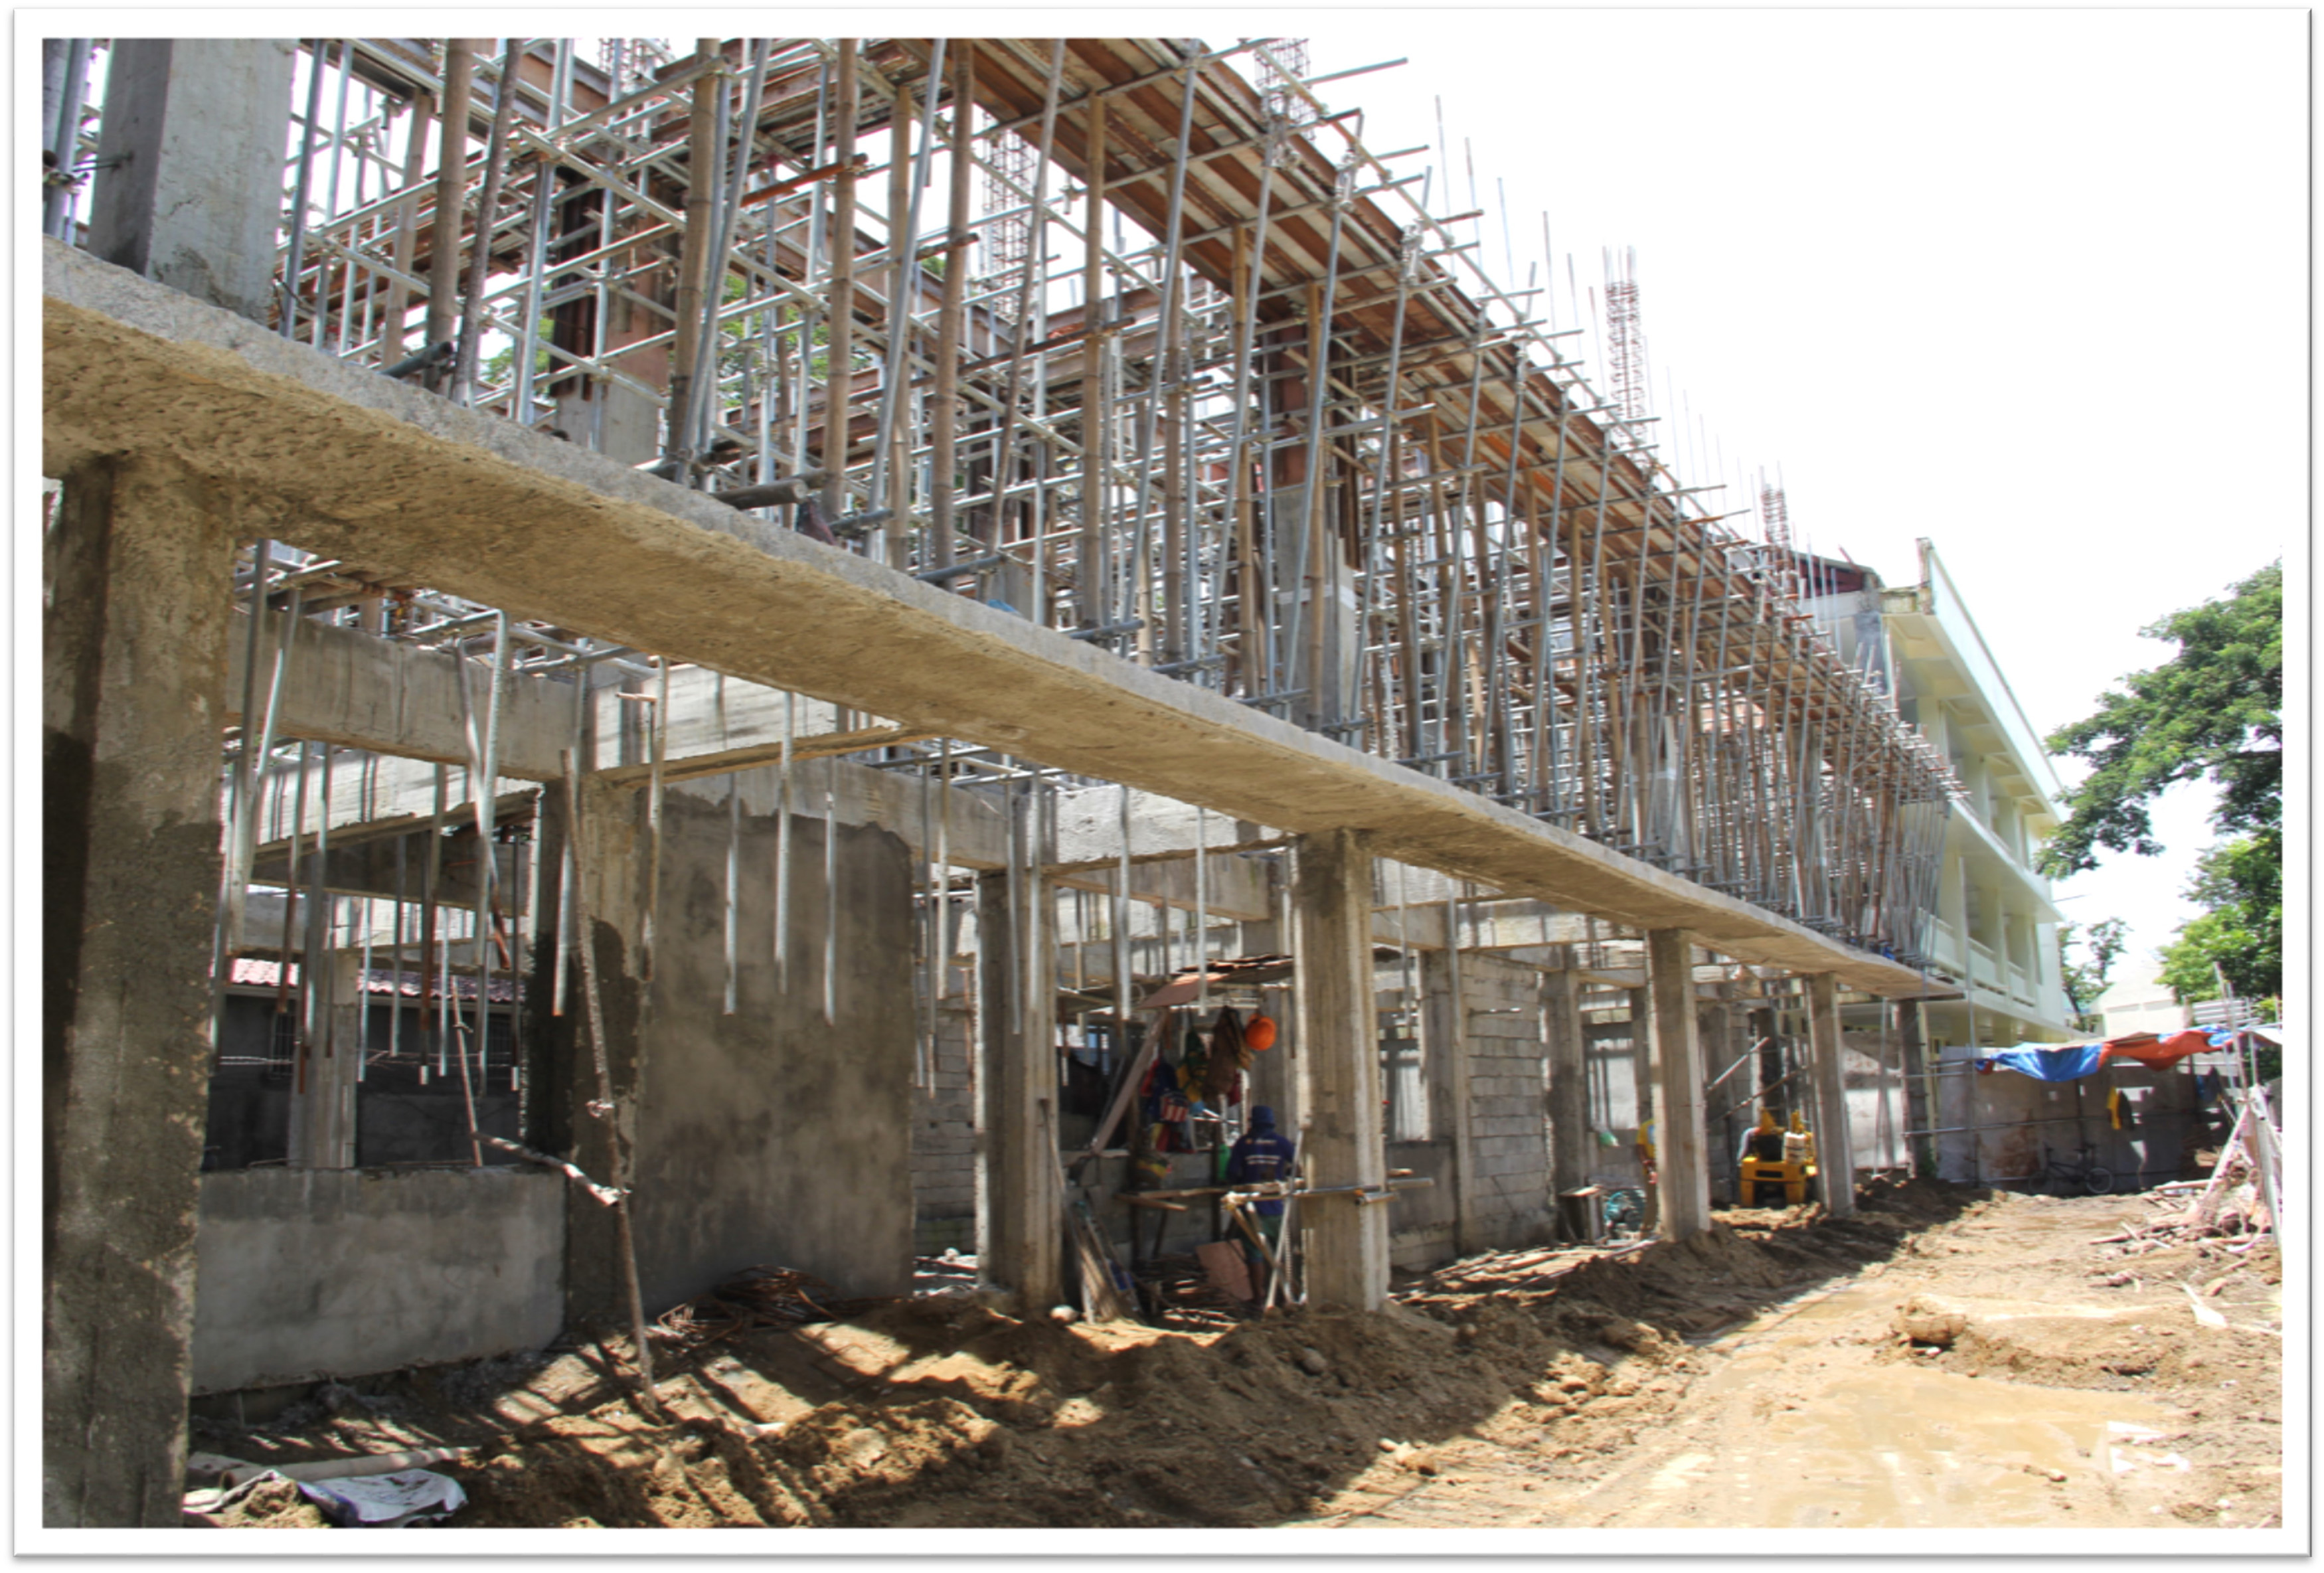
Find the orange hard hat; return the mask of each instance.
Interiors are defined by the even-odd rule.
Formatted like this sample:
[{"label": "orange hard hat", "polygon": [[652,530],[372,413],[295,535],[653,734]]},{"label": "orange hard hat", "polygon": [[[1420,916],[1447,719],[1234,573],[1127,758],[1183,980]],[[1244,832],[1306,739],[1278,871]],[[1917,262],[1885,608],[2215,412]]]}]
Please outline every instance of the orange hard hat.
[{"label": "orange hard hat", "polygon": [[1244,1043],[1252,1051],[1262,1052],[1270,1048],[1276,1041],[1277,1032],[1277,1024],[1266,1015],[1254,1015],[1243,1027]]}]

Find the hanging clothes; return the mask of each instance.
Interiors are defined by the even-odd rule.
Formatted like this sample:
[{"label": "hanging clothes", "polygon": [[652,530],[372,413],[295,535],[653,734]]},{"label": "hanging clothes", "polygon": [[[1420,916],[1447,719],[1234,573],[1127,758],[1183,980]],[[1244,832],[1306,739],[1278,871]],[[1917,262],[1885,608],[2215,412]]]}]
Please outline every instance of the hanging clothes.
[{"label": "hanging clothes", "polygon": [[1220,1108],[1240,1099],[1240,1081],[1251,1058],[1240,1016],[1231,1007],[1222,1007],[1213,1028],[1209,1053],[1204,1067],[1199,1090],[1203,1100]]}]

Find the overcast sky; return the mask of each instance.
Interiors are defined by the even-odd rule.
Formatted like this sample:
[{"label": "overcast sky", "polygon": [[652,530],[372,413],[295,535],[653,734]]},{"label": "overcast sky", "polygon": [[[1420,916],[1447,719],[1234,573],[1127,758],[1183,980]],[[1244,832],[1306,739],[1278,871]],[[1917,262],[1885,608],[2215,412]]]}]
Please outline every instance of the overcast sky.
[{"label": "overcast sky", "polygon": [[[1914,581],[1915,538],[1932,538],[2038,731],[2089,714],[2111,680],[2171,655],[2136,630],[2305,546],[2308,437],[2306,15],[2293,11],[1482,11],[1254,13],[1237,32],[1305,34],[1315,75],[1407,56],[1406,66],[1318,87],[1331,108],[1365,107],[1364,142],[1379,153],[1434,141],[1440,97],[1454,189],[1439,168],[1431,208],[1443,216],[1470,208],[1467,141],[1483,207],[1510,210],[1510,247],[1492,216],[1479,254],[1520,286],[1551,232],[1559,326],[1575,326],[1563,257],[1572,254],[1584,322],[1605,248],[1633,247],[1657,413],[1684,428],[1681,470],[1700,483],[1781,470],[1794,529],[1814,549],[1846,552],[1896,584]],[[2070,917],[2130,919],[2137,953],[2169,942],[2192,856],[2209,838],[2200,792],[2157,815],[2172,857],[2124,856],[2058,888]]]}]

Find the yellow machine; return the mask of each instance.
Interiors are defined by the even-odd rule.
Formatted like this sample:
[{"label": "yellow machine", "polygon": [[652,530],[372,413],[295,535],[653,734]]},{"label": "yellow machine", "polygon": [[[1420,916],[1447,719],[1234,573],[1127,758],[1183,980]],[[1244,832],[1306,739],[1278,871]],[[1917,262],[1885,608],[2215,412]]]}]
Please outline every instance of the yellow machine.
[{"label": "yellow machine", "polygon": [[1806,1129],[1800,1113],[1793,1112],[1787,1130],[1780,1126],[1773,1110],[1762,1108],[1757,1127],[1746,1138],[1740,1162],[1740,1202],[1746,1206],[1798,1205],[1808,1200],[1818,1173],[1813,1136]]}]

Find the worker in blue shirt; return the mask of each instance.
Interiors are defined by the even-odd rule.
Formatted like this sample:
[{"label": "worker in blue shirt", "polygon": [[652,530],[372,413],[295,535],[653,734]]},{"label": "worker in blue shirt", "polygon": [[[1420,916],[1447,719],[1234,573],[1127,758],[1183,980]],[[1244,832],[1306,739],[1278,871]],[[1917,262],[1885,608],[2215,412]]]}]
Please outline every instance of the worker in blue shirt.
[{"label": "worker in blue shirt", "polygon": [[[1253,1108],[1249,1130],[1231,1147],[1225,1178],[1231,1187],[1290,1180],[1294,1164],[1295,1142],[1277,1132],[1275,1112],[1267,1105]],[[1279,1253],[1285,1203],[1280,1198],[1257,1200],[1250,1210],[1269,1251]],[[1245,1256],[1250,1264],[1257,1298],[1263,1304],[1266,1295],[1266,1256],[1245,1236]]]}]

